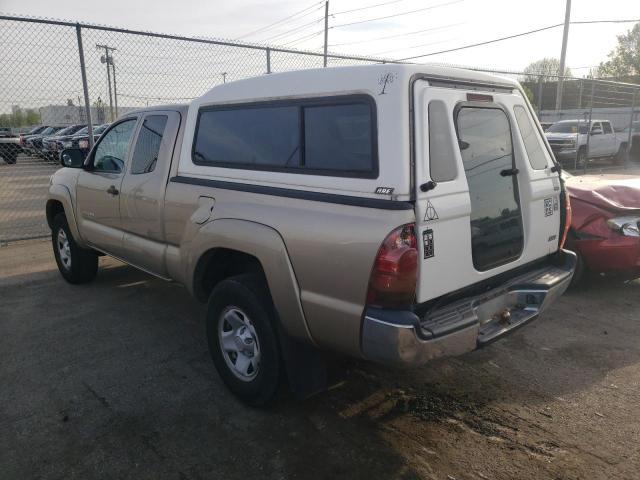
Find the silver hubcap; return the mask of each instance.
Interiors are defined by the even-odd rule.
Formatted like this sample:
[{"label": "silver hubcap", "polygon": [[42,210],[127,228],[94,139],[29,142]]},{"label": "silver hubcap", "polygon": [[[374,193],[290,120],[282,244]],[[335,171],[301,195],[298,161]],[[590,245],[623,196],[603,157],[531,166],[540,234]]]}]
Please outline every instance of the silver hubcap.
[{"label": "silver hubcap", "polygon": [[224,359],[232,373],[238,378],[244,381],[252,381],[258,373],[261,358],[259,340],[253,324],[247,315],[237,307],[229,306],[222,311],[218,325],[218,336]]},{"label": "silver hubcap", "polygon": [[71,255],[69,243],[67,236],[63,229],[59,229],[57,236],[57,243],[59,254],[60,260],[64,267],[68,270],[71,268]]}]

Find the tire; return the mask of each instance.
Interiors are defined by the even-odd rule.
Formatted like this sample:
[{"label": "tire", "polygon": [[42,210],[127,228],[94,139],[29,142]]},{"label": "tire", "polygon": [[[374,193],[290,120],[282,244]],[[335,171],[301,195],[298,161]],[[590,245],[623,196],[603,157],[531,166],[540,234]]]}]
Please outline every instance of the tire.
[{"label": "tire", "polygon": [[230,391],[249,406],[263,406],[273,401],[279,387],[282,369],[280,350],[277,338],[275,311],[265,281],[258,274],[244,274],[225,279],[214,288],[209,298],[206,321],[206,328],[209,350],[214,364],[220,376]]},{"label": "tire", "polygon": [[613,161],[615,165],[622,165],[625,163],[626,157],[626,146],[627,145],[624,144],[620,145],[619,149],[615,156],[613,157]]},{"label": "tire", "polygon": [[587,160],[586,149],[582,148],[578,151],[577,160],[577,164],[578,168],[584,168],[586,164]]},{"label": "tire", "polygon": [[15,149],[5,145],[0,147],[0,155],[6,164],[16,164],[18,152]]},{"label": "tire", "polygon": [[55,259],[59,270],[64,279],[71,284],[78,284],[87,283],[93,280],[97,274],[98,264],[98,256],[95,251],[84,249],[78,246],[73,237],[70,231],[66,217],[64,213],[59,213],[54,218],[52,230],[52,245]]}]

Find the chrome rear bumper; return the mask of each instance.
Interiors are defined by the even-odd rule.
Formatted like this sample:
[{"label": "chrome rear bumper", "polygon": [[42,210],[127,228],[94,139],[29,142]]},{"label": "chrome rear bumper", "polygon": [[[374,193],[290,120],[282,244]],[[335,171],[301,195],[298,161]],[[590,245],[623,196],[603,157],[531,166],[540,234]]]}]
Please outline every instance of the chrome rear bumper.
[{"label": "chrome rear bumper", "polygon": [[368,359],[384,363],[411,366],[421,365],[437,357],[459,355],[483,346],[499,338],[533,320],[560,296],[564,293],[571,281],[576,262],[576,255],[572,252],[562,250],[543,265],[539,265],[524,273],[520,274],[485,292],[461,298],[429,312],[422,318],[412,311],[398,310],[385,310],[369,306],[365,311],[361,341],[363,355]]}]

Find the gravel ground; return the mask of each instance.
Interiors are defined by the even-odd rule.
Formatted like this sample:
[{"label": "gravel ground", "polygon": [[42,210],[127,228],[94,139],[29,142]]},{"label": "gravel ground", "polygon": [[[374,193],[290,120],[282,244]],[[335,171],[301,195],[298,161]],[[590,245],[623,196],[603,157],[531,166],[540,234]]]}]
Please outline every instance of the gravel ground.
[{"label": "gravel ground", "polygon": [[587,290],[566,295],[539,320],[485,349],[458,358],[437,361],[417,370],[400,371],[348,359],[332,358],[332,389],[302,403],[284,394],[275,407],[265,411],[243,407],[225,390],[208,357],[202,322],[203,308],[178,285],[157,280],[111,259],[102,258],[100,274],[94,283],[84,286],[66,285],[56,270],[47,240],[13,243],[0,249],[0,475],[2,479],[52,478],[202,479],[206,478],[253,479],[335,478],[358,479],[583,479],[640,478],[640,282],[623,283],[598,278]]}]

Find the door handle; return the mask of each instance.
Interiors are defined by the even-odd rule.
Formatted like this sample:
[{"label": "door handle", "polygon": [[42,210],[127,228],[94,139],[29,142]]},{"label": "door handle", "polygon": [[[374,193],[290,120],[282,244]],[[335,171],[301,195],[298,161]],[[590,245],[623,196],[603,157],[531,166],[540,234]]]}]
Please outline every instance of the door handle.
[{"label": "door handle", "polygon": [[514,168],[510,169],[505,169],[501,171],[500,170],[500,175],[504,177],[510,176],[514,176],[518,174],[520,169]]},{"label": "door handle", "polygon": [[111,194],[109,195],[114,195],[114,196],[119,194],[119,190],[113,185],[112,185],[107,189],[107,193]]}]

